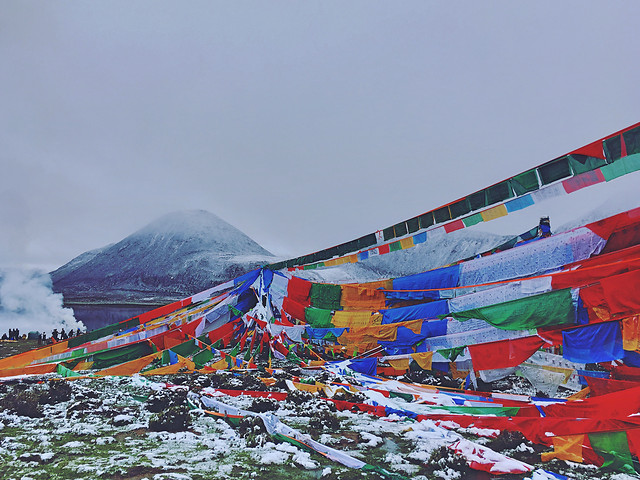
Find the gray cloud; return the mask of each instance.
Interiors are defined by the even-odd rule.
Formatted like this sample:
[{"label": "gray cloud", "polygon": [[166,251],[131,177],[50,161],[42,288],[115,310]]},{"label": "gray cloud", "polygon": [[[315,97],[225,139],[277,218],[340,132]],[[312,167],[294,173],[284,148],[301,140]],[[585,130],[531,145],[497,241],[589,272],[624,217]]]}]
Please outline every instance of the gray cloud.
[{"label": "gray cloud", "polygon": [[168,211],[201,207],[216,213],[276,253],[296,255],[339,243],[420,213],[526,169],[637,121],[639,71],[635,39],[640,6],[635,2],[539,2],[528,5],[504,1],[489,4],[467,1],[455,4],[415,1],[390,4],[383,2],[57,2],[9,0],[0,4],[0,57],[7,68],[0,69],[0,199],[0,263],[60,265],[83,251],[114,242]]}]

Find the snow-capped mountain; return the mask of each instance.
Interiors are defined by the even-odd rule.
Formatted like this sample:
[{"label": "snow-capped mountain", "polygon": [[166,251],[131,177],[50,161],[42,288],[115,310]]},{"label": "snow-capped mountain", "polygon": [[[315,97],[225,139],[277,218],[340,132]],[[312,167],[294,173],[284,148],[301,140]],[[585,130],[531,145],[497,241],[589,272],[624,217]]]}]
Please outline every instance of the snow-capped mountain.
[{"label": "snow-capped mountain", "polygon": [[199,210],[170,213],[158,219],[117,243],[84,253],[51,273],[55,292],[63,293],[66,302],[106,302],[110,303],[143,302],[151,303],[182,298],[206,289],[219,283],[232,279],[260,266],[275,260],[271,254],[243,233],[210,212]]}]

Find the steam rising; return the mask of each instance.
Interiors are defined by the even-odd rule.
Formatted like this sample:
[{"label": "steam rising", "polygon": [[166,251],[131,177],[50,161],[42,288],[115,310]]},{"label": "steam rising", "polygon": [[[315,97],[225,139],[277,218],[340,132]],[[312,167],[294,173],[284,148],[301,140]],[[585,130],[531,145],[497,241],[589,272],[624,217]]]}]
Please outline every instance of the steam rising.
[{"label": "steam rising", "polygon": [[63,296],[52,292],[52,283],[49,274],[44,271],[38,269],[0,268],[0,334],[5,333],[11,328],[19,329],[21,335],[31,331],[46,332],[48,337],[54,328],[67,330],[79,328],[84,329],[84,325],[75,319],[72,309],[63,307]]}]

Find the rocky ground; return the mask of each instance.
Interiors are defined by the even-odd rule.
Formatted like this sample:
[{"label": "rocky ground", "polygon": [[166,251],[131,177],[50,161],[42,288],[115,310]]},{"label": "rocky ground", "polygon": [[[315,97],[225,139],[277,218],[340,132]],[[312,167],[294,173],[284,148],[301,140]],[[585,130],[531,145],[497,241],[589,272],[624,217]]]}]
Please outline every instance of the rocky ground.
[{"label": "rocky ground", "polygon": [[[309,478],[336,479],[381,478],[379,473],[351,469],[314,452],[309,452],[288,443],[279,443],[267,434],[259,417],[245,417],[237,426],[210,415],[189,401],[187,395],[215,392],[211,388],[226,389],[286,391],[286,380],[296,376],[304,379],[339,380],[327,372],[291,369],[275,373],[273,386],[268,387],[258,378],[268,376],[264,371],[247,374],[223,372],[210,375],[182,374],[164,377],[108,377],[100,379],[60,380],[46,377],[14,379],[0,383],[0,461],[5,479],[43,479],[180,480],[276,478],[280,479]],[[373,465],[382,467],[404,478],[429,479],[489,479],[491,475],[469,469],[464,460],[432,435],[432,425],[393,415],[381,418],[367,414],[336,410],[334,404],[309,393],[296,391],[282,401],[244,396],[233,397],[217,394],[216,399],[232,406],[259,413],[270,412],[286,425],[308,434],[315,440]],[[502,433],[493,439],[473,429],[458,429],[457,433],[511,457],[576,479],[609,478],[620,480],[632,477],[602,473],[593,467],[557,461],[541,465],[539,455],[544,448],[526,441],[520,433]],[[524,477],[501,475],[506,480]],[[167,384],[181,386],[177,388],[165,388]],[[355,394],[351,401],[363,401]]]}]

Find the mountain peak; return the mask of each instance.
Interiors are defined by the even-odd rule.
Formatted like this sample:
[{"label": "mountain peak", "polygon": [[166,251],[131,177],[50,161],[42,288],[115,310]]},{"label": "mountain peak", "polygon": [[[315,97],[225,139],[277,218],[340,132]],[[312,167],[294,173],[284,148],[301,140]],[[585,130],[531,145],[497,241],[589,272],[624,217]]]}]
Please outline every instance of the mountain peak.
[{"label": "mountain peak", "polygon": [[234,278],[273,260],[273,256],[249,237],[214,214],[204,210],[190,210],[169,213],[157,219],[115,244],[80,255],[51,274],[55,291],[62,293],[67,301],[95,301],[132,302],[181,298]]},{"label": "mountain peak", "polygon": [[146,225],[122,241],[144,238],[155,246],[158,242],[184,242],[198,249],[210,249],[212,253],[216,252],[222,256],[235,255],[256,255],[273,256],[266,250],[242,232],[216,215],[206,210],[186,210],[168,213]]}]

